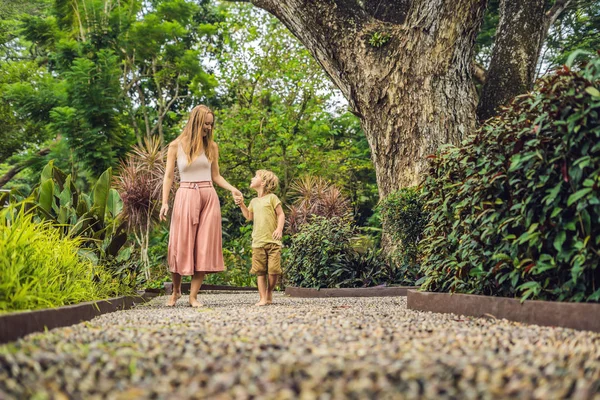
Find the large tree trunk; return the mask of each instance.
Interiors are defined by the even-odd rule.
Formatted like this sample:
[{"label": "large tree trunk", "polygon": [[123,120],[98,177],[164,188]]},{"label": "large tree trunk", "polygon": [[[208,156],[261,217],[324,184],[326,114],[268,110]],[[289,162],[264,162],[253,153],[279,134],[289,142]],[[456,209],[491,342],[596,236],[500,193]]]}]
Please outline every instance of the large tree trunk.
[{"label": "large tree trunk", "polygon": [[550,27],[563,10],[569,5],[570,0],[557,0],[554,5],[549,11],[545,10],[546,0],[500,0],[500,19],[496,34],[492,56],[487,74],[490,79],[486,79],[477,112],[479,120],[483,121],[495,115],[499,107],[506,104],[515,97],[532,89],[536,74],[536,69],[542,47]]},{"label": "large tree trunk", "polygon": [[[371,147],[380,195],[385,196],[395,189],[417,184],[426,166],[425,157],[444,143],[458,143],[463,135],[475,127],[476,96],[471,75],[471,61],[473,57],[473,45],[483,16],[486,0],[402,0],[367,0],[359,3],[355,0],[252,0],[254,4],[270,12],[280,19],[309,50],[346,97],[354,113],[359,116]],[[376,40],[376,34],[389,37],[388,41]]]}]

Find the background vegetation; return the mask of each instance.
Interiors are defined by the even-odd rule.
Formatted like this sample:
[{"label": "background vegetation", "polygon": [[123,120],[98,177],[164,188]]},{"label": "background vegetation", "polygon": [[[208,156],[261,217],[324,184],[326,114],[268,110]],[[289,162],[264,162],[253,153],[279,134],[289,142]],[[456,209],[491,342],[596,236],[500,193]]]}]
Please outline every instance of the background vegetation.
[{"label": "background vegetation", "polygon": [[[279,195],[286,205],[288,220],[284,255],[289,266],[288,282],[312,287],[387,284],[413,284],[424,272],[447,262],[417,249],[427,215],[439,218],[437,209],[424,210],[416,188],[393,194],[378,207],[378,191],[368,143],[355,116],[348,111],[346,102],[304,47],[273,17],[248,5],[206,0],[165,0],[110,2],[103,0],[34,0],[0,3],[0,160],[0,188],[13,192],[10,198],[0,199],[3,206],[9,199],[13,211],[2,211],[5,233],[20,229],[33,234],[55,230],[41,246],[56,242],[56,249],[78,249],[74,258],[61,258],[57,272],[79,259],[88,279],[90,297],[128,292],[137,287],[159,287],[168,277],[166,262],[168,226],[155,220],[164,161],[163,146],[179,134],[191,107],[203,102],[216,110],[216,139],[220,146],[222,175],[250,198],[253,194],[247,187],[256,168],[272,169],[281,179]],[[600,12],[597,2],[583,1],[563,14],[548,36],[538,74],[542,75],[561,65],[576,48],[597,49]],[[207,283],[255,285],[249,273],[251,229],[227,194],[219,189],[223,212],[224,251],[228,272],[209,276]],[[491,0],[477,44],[476,60],[484,69],[488,63],[498,18],[498,1]],[[395,228],[396,253],[390,258],[380,255],[381,217]],[[521,277],[504,295],[546,296],[548,285],[538,287]],[[342,239],[328,251],[318,235],[335,225]],[[554,297],[575,300],[598,300],[588,287]],[[567,133],[552,115],[539,129]],[[515,131],[510,118],[483,129]],[[588,112],[580,115],[590,128],[595,107],[585,102]],[[16,208],[24,210],[18,226],[7,223]],[[559,81],[593,78],[563,74]],[[23,302],[17,307],[36,307],[42,304]],[[436,278],[425,283],[434,290]],[[570,238],[561,245],[574,246]],[[435,191],[429,182],[425,192]],[[591,160],[580,164],[590,169]],[[16,277],[9,282],[26,282]]]}]

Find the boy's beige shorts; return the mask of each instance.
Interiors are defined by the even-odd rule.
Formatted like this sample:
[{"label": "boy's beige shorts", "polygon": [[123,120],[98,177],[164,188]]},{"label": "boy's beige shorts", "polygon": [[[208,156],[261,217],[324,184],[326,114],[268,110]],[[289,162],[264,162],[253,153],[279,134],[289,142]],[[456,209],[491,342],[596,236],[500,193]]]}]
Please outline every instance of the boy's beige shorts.
[{"label": "boy's beige shorts", "polygon": [[252,267],[250,273],[258,276],[271,275],[282,275],[281,262],[281,246],[273,243],[267,243],[264,247],[256,248],[252,248]]}]

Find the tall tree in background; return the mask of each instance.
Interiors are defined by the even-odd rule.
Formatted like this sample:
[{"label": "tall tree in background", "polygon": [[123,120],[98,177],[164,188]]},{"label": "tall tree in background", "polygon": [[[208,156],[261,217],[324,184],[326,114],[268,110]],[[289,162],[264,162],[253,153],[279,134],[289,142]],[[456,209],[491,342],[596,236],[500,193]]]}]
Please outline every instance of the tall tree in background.
[{"label": "tall tree in background", "polygon": [[42,152],[50,158],[58,158],[62,168],[71,170],[73,177],[87,175],[91,178],[122,158],[134,142],[156,136],[162,141],[171,137],[190,105],[208,99],[216,83],[203,64],[203,48],[199,43],[213,40],[214,23],[220,19],[220,12],[209,1],[175,0],[114,2],[109,0],[35,0],[26,5],[12,5],[6,9],[0,6],[0,13],[7,18],[0,23],[0,95],[3,100],[0,115],[7,146],[0,151],[0,162],[8,160],[15,165],[0,180],[0,186],[40,155],[41,145],[51,150]]},{"label": "tall tree in background", "polygon": [[558,0],[548,9],[548,0],[500,0],[499,23],[496,32],[494,46],[490,64],[478,107],[478,118],[483,121],[495,115],[499,106],[505,104],[514,97],[532,89],[537,72],[538,63],[542,47],[548,34],[550,28],[572,0]]},{"label": "tall tree in background", "polygon": [[[477,97],[473,81],[472,63],[474,45],[484,14],[487,0],[459,0],[453,1],[431,0],[326,0],[322,1],[278,0],[252,0],[253,4],[270,12],[283,22],[290,30],[310,51],[348,100],[354,113],[359,116],[371,147],[380,195],[384,196],[394,189],[416,184],[426,165],[425,156],[433,152],[443,143],[458,143],[464,135],[476,126]],[[533,33],[522,26],[498,33],[494,53],[504,53],[502,47],[514,45],[520,35]],[[536,38],[542,38],[549,24],[535,24]],[[493,75],[498,58],[493,56],[486,82],[496,79]],[[558,14],[565,2],[559,1],[543,13]],[[490,109],[496,109],[504,100],[499,98],[488,102]],[[539,54],[539,47],[522,46],[523,51],[532,52]],[[512,8],[503,7],[500,11],[513,12]],[[523,7],[527,1],[515,1]],[[526,75],[533,81],[534,75]]]},{"label": "tall tree in background", "polygon": [[[305,175],[318,175],[337,185],[350,195],[358,218],[367,218],[377,200],[374,170],[370,159],[369,146],[360,128],[358,119],[337,104],[341,99],[339,92],[335,90],[322,69],[305,49],[276,18],[247,4],[229,7],[228,16],[220,28],[227,34],[227,43],[215,56],[217,61],[216,76],[220,83],[219,102],[216,106],[217,138],[220,148],[222,170],[235,186],[245,188],[257,169],[272,169],[280,178],[280,196],[285,203],[291,181]],[[225,210],[229,220],[233,221],[241,214],[235,209],[230,214]]]}]

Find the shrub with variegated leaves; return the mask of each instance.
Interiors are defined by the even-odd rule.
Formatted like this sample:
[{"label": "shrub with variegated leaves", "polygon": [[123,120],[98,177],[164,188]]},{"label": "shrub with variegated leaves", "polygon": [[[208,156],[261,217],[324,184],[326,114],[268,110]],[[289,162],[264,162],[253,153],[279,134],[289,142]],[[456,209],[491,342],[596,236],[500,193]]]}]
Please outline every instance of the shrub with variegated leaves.
[{"label": "shrub with variegated leaves", "polygon": [[571,69],[566,67],[539,81],[532,93],[517,97],[499,116],[486,122],[484,126],[459,147],[446,147],[438,154],[431,157],[431,169],[424,185],[424,197],[430,218],[421,247],[423,251],[422,272],[426,273],[421,283],[426,290],[578,302],[598,302],[600,298],[600,59],[595,58],[586,65]]}]

